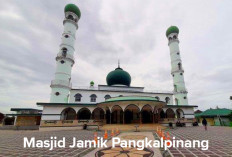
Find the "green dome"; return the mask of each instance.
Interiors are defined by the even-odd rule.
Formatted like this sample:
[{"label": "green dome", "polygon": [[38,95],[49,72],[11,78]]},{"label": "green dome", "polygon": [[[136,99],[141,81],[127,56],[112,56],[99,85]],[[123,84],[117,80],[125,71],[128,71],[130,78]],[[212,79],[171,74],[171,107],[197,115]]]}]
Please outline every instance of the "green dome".
[{"label": "green dome", "polygon": [[91,81],[90,84],[92,86],[94,86],[94,81]]},{"label": "green dome", "polygon": [[121,85],[130,86],[131,81],[131,77],[129,73],[123,70],[123,69],[119,67],[117,68],[113,71],[112,71],[108,74],[106,78],[107,84],[108,85],[110,86],[115,85]]},{"label": "green dome", "polygon": [[74,4],[67,4],[64,9],[64,12],[72,12],[76,14],[79,18],[80,20],[81,14],[80,9]]},{"label": "green dome", "polygon": [[177,33],[178,35],[179,31],[178,27],[174,26],[172,26],[168,28],[166,32],[166,34],[167,38],[169,34],[170,35],[172,33]]}]

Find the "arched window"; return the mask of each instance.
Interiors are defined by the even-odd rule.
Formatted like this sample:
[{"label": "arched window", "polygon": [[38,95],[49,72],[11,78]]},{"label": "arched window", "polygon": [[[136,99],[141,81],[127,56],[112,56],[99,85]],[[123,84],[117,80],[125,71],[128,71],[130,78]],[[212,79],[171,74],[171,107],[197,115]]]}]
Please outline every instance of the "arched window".
[{"label": "arched window", "polygon": [[167,104],[170,102],[170,98],[168,97],[167,98],[166,96],[165,101]]},{"label": "arched window", "polygon": [[81,100],[82,95],[78,93],[74,96],[75,98],[75,102],[80,102]]},{"label": "arched window", "polygon": [[62,56],[66,57],[67,53],[67,48],[63,47],[65,48],[62,48]]},{"label": "arched window", "polygon": [[173,38],[169,37],[169,41],[173,40],[171,39]]},{"label": "arched window", "polygon": [[67,19],[74,20],[73,16],[72,15],[68,15]]},{"label": "arched window", "polygon": [[174,34],[173,39],[177,39],[177,36],[175,35]]},{"label": "arched window", "polygon": [[111,98],[111,96],[107,94],[108,95],[105,95],[104,99],[105,97],[105,101],[106,100],[110,98]]},{"label": "arched window", "polygon": [[160,99],[157,95],[155,98],[159,101]]},{"label": "arched window", "polygon": [[90,95],[90,101],[92,102],[96,102],[96,100],[97,96],[95,94],[91,94],[93,95]]},{"label": "arched window", "polygon": [[178,99],[176,97],[175,99],[175,104],[178,105],[179,103]]},{"label": "arched window", "polygon": [[174,85],[174,91],[177,92],[177,85]]},{"label": "arched window", "polygon": [[181,63],[178,63],[178,69],[181,70]]}]

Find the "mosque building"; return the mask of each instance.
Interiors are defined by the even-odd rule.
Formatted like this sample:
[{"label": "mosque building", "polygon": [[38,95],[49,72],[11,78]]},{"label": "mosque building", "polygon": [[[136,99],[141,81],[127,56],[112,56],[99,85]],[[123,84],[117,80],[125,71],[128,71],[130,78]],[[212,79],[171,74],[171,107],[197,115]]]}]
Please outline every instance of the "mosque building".
[{"label": "mosque building", "polygon": [[92,80],[87,88],[72,88],[71,79],[71,71],[75,62],[74,57],[74,45],[76,38],[76,32],[78,28],[78,22],[81,17],[81,13],[78,7],[73,4],[67,4],[64,9],[65,17],[63,21],[64,29],[62,36],[62,40],[59,51],[56,57],[56,65],[55,78],[51,82],[51,94],[49,103],[38,102],[37,105],[43,107],[43,111],[40,125],[41,127],[64,126],[76,126],[80,124],[87,123],[118,124],[129,124],[133,123],[137,124],[152,123],[159,123],[165,125],[169,124],[170,122],[174,123],[178,120],[184,121],[187,125],[191,125],[194,119],[194,106],[188,104],[187,90],[185,86],[183,65],[181,59],[181,53],[179,49],[179,37],[178,39],[179,30],[176,26],[172,26],[167,29],[166,34],[170,51],[171,61],[171,74],[173,78],[174,89],[173,92],[148,92],[142,87],[134,87],[130,85],[132,79],[129,73],[123,69],[120,65],[106,76],[106,85],[100,85],[96,86]]}]

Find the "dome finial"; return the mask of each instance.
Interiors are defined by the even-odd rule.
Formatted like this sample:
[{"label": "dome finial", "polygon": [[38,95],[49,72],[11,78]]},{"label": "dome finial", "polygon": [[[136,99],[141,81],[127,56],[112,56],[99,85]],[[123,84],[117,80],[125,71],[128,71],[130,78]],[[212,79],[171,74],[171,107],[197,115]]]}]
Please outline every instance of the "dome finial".
[{"label": "dome finial", "polygon": [[120,59],[118,59],[118,68],[120,68]]}]

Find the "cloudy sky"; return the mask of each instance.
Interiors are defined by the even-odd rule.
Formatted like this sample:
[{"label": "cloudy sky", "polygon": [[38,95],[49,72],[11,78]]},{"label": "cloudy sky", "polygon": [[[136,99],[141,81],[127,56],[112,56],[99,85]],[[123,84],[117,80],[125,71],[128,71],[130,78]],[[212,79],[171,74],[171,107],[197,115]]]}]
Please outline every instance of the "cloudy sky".
[{"label": "cloudy sky", "polygon": [[0,112],[9,113],[10,107],[24,107],[37,108],[36,102],[48,102],[50,95],[50,81],[54,78],[55,66],[55,57],[59,49],[63,27],[62,21],[64,17],[64,6],[68,3],[74,3],[79,6],[82,14],[79,24],[75,46],[76,50],[75,58],[76,62],[72,71],[72,81],[74,86],[88,86],[91,79],[97,84],[106,84],[105,78],[110,71],[117,67],[117,62],[120,58],[121,67],[132,75],[132,86],[143,86],[148,90],[173,90],[168,43],[165,34],[167,28],[172,25],[178,26],[180,30],[179,34],[181,55],[185,72],[184,74],[187,88],[189,92],[188,96],[190,105],[198,105],[201,110],[217,106],[221,107],[232,108],[232,102],[228,99],[232,94],[232,39],[231,35],[232,21],[232,0],[226,0],[221,1],[215,0],[197,0],[193,1],[175,0],[165,0],[161,1],[151,0],[144,1],[138,0],[84,0],[74,1],[64,0],[60,1],[36,0],[0,0]]}]

